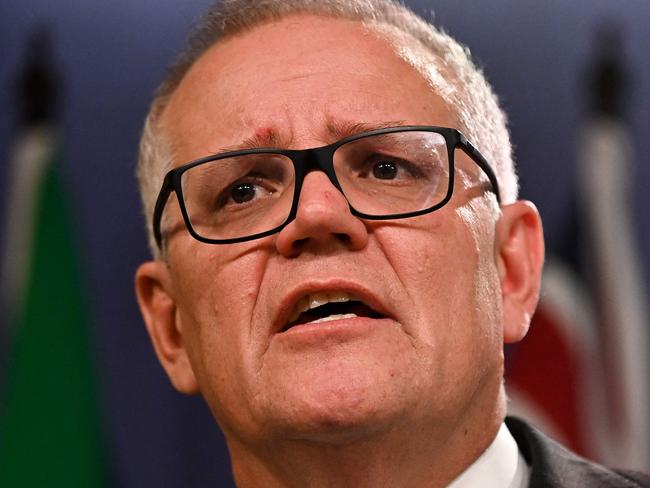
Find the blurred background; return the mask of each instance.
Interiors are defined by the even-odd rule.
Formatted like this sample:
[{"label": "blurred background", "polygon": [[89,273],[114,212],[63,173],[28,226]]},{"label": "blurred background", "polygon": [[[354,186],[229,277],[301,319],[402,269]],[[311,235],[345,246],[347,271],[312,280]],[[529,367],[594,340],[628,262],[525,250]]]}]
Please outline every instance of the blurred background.
[{"label": "blurred background", "polygon": [[[155,87],[183,43],[190,27],[210,1],[25,1],[0,3],[0,250],[2,258],[2,307],[0,311],[0,486],[70,486],[171,487],[230,486],[230,467],[222,438],[202,400],[176,394],[156,361],[137,308],[132,286],[135,267],[149,257],[134,173],[140,131]],[[586,456],[619,466],[650,469],[648,401],[650,234],[650,3],[646,0],[494,0],[490,2],[410,1],[406,3],[467,45],[493,85],[509,117],[521,183],[521,196],[536,202],[544,221],[549,256],[542,302],[527,342],[507,350],[507,378],[512,412],[526,416]]]}]

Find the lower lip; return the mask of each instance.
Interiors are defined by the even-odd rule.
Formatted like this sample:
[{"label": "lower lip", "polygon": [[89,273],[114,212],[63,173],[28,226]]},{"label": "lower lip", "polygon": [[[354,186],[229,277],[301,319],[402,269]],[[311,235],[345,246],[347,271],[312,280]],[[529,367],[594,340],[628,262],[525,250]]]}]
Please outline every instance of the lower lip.
[{"label": "lower lip", "polygon": [[373,332],[380,328],[389,326],[394,328],[400,325],[392,319],[387,318],[351,317],[317,323],[308,323],[296,325],[276,335],[278,339],[302,342],[318,342],[329,339],[347,340],[362,336]]}]

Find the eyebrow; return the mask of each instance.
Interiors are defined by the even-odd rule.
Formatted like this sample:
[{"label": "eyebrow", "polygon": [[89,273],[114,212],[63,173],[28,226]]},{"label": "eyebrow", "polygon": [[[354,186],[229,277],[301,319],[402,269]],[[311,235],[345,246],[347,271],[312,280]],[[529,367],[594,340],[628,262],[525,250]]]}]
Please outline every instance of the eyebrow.
[{"label": "eyebrow", "polygon": [[357,123],[342,121],[331,121],[327,123],[327,134],[333,138],[333,142],[342,139],[364,132],[407,125],[405,121],[392,121],[372,123]]},{"label": "eyebrow", "polygon": [[281,137],[278,131],[272,127],[265,127],[256,129],[255,133],[236,144],[227,146],[220,147],[215,153],[228,152],[246,149],[269,148],[281,148],[282,146],[287,147],[290,145],[292,137]]},{"label": "eyebrow", "polygon": [[[272,127],[263,127],[255,130],[254,134],[235,144],[218,148],[215,154],[218,153],[236,151],[246,149],[271,148],[289,148],[293,139],[292,135],[286,136],[281,135],[279,131]],[[332,142],[364,132],[407,125],[405,121],[390,121],[373,123],[340,121],[331,121],[326,124],[326,133]]]}]

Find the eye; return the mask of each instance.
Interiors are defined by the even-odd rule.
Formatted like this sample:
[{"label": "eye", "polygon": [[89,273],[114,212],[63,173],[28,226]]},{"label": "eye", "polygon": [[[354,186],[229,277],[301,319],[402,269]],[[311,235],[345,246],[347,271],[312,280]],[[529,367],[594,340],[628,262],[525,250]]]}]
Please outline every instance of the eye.
[{"label": "eye", "polygon": [[257,188],[255,184],[249,183],[240,183],[233,186],[230,191],[230,197],[234,202],[239,204],[249,202],[254,199],[257,193]]},{"label": "eye", "polygon": [[371,178],[387,182],[392,182],[402,184],[420,179],[424,176],[423,169],[419,167],[418,163],[401,158],[397,158],[390,156],[377,154],[366,158],[363,164],[363,169],[357,174],[362,178]]},{"label": "eye", "polygon": [[276,185],[266,179],[260,177],[255,175],[249,175],[246,180],[235,182],[226,188],[219,200],[219,207],[234,206],[252,204],[259,204],[275,194],[277,190]]},{"label": "eye", "polygon": [[373,176],[378,179],[386,180],[390,180],[395,179],[398,175],[398,166],[395,162],[389,161],[380,161],[375,164],[372,169]]}]

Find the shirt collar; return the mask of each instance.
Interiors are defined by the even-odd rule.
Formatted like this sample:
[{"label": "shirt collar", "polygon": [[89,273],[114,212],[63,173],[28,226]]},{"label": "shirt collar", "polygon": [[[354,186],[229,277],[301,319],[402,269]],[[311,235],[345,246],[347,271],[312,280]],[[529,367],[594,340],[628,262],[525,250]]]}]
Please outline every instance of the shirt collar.
[{"label": "shirt collar", "polygon": [[473,488],[481,486],[486,486],[504,488],[527,488],[530,475],[530,469],[519,450],[515,440],[503,422],[497,434],[492,443],[477,460],[455,479],[447,488]]}]

